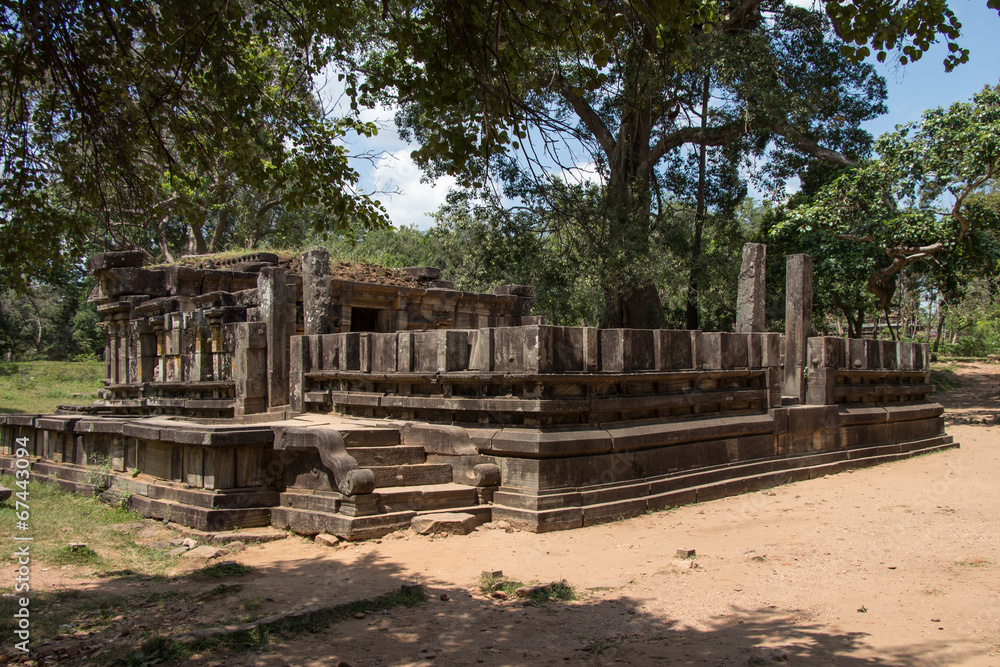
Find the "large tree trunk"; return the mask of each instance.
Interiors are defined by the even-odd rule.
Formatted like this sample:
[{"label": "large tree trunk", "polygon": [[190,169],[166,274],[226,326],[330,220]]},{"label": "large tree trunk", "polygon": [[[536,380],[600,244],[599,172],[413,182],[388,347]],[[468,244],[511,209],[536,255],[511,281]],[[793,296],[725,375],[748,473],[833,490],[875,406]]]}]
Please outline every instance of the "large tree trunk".
[{"label": "large tree trunk", "polygon": [[932,350],[935,354],[939,351],[939,347],[943,333],[943,329],[947,313],[946,310],[945,305],[942,301],[938,314],[939,316],[936,335]]},{"label": "large tree trunk", "polygon": [[228,224],[229,210],[223,209],[219,212],[216,226],[213,232],[209,248],[209,252],[214,253],[221,251],[224,236]]},{"label": "large tree trunk", "polygon": [[203,254],[207,253],[207,246],[202,231],[202,227],[200,223],[191,223],[188,227],[188,231],[187,254]]},{"label": "large tree trunk", "polygon": [[650,214],[652,199],[650,174],[641,172],[640,167],[648,153],[652,127],[649,113],[640,109],[631,111],[623,117],[616,146],[612,156],[606,197],[609,228],[607,247],[610,251],[604,261],[603,272],[605,303],[600,325],[606,328],[660,328],[664,326],[663,310],[658,291],[649,276],[647,267],[654,260],[650,252],[649,241],[651,229]]}]

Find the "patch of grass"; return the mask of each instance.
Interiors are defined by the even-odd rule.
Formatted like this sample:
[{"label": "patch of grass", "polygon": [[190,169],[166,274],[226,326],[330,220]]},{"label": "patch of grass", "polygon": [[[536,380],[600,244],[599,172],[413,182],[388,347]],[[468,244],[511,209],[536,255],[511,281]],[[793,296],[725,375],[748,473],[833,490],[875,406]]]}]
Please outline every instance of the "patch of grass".
[{"label": "patch of grass", "polygon": [[200,576],[204,576],[212,578],[222,578],[241,577],[256,571],[254,567],[230,561],[222,561],[205,567],[190,573],[190,577]]},{"label": "patch of grass", "polygon": [[0,362],[0,413],[52,413],[60,405],[88,405],[97,399],[97,392],[102,386],[101,380],[104,376],[104,361],[32,361],[28,362]]},{"label": "patch of grass", "polygon": [[[530,603],[539,604],[554,601],[570,601],[578,599],[576,589],[564,580],[559,582],[554,582],[544,588],[531,592],[526,598]],[[497,591],[501,591],[509,598],[515,597],[518,589],[525,585],[523,582],[505,577],[494,577],[491,573],[485,572],[481,575],[478,585],[480,590],[484,595],[491,596]],[[528,584],[533,585],[540,582],[534,581]]]},{"label": "patch of grass", "polygon": [[937,394],[959,387],[962,383],[958,376],[954,371],[954,366],[948,366],[950,367],[932,368],[930,381],[934,388],[933,394]]},{"label": "patch of grass", "polygon": [[755,556],[750,559],[753,562],[759,563],[763,563],[767,562],[767,560],[766,556]]},{"label": "patch of grass", "polygon": [[989,560],[977,557],[971,557],[957,562],[956,565],[964,567],[985,567],[991,564]]},{"label": "patch of grass", "polygon": [[77,545],[67,545],[57,549],[51,555],[50,563],[58,565],[98,566],[103,563],[103,559],[91,548],[82,544]]},{"label": "patch of grass", "polygon": [[478,585],[481,592],[488,596],[492,595],[495,591],[501,591],[509,597],[513,597],[517,589],[524,585],[523,582],[506,577],[494,577],[491,573],[485,572],[480,577]]},{"label": "patch of grass", "polygon": [[[33,561],[44,566],[75,564],[101,567],[105,576],[159,575],[165,572],[173,563],[164,553],[135,543],[134,535],[106,529],[109,525],[140,522],[145,519],[136,513],[104,504],[98,498],[81,496],[63,490],[57,485],[31,481],[28,487],[28,503],[30,507],[29,529],[25,531],[16,530],[17,517],[14,504],[8,502],[0,504],[0,535],[23,535],[33,537],[31,552]],[[65,551],[67,543],[83,543],[100,557],[99,563],[89,555],[85,558],[77,554],[69,554]],[[0,540],[0,562],[7,562],[16,548],[12,540]],[[12,489],[15,480],[2,475],[0,483]]]},{"label": "patch of grass", "polygon": [[528,596],[528,600],[537,604],[548,602],[561,601],[571,601],[577,599],[576,589],[564,580],[559,582],[554,582],[544,589],[534,592]]}]

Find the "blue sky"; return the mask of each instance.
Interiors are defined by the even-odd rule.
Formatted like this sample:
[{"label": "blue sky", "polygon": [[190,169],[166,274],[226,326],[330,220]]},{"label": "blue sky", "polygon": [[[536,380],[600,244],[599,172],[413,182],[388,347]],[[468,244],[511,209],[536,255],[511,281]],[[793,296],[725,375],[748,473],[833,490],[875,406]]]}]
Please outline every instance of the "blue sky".
[{"label": "blue sky", "polygon": [[[884,64],[872,63],[885,78],[888,86],[888,114],[866,123],[865,128],[875,136],[894,129],[896,125],[919,120],[922,111],[966,100],[985,86],[1000,83],[1000,17],[997,12],[986,7],[986,0],[951,0],[950,5],[963,25],[959,43],[970,50],[970,61],[947,74],[942,63],[946,52],[944,44],[937,44],[918,62],[903,66],[891,60]],[[372,152],[373,158],[355,163],[364,178],[362,185],[367,191],[376,190],[386,192],[376,195],[385,206],[392,222],[395,226],[412,225],[425,229],[433,223],[429,216],[444,203],[448,189],[454,185],[454,179],[445,178],[433,183],[423,182],[422,174],[408,157],[412,147],[403,142],[395,131],[390,108],[362,111],[363,118],[377,123],[381,129],[376,139],[353,143],[352,148]],[[811,0],[800,0],[798,4],[809,5]]]}]

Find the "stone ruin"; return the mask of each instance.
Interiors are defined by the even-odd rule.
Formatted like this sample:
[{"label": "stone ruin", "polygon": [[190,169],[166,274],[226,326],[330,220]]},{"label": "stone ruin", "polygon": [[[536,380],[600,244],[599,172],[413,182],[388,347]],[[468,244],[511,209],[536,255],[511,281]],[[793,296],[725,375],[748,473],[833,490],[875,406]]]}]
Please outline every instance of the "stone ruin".
[{"label": "stone ruin", "polygon": [[736,333],[548,326],[529,314],[535,293],[531,286],[505,285],[486,295],[457,291],[434,269],[419,267],[354,279],[333,273],[327,251],[314,250],[292,260],[261,252],[189,266],[144,267],[142,252],[99,253],[89,265],[99,284],[92,295],[107,335],[105,388],[93,406],[60,409],[56,415],[0,415],[0,470],[11,472],[17,439],[27,441],[34,477],[130,506],[145,515],[208,531],[270,525],[308,535],[327,532],[348,540],[378,537],[434,513],[459,512],[540,532],[572,528],[759,489],[956,446],[945,433],[941,406],[929,400],[928,348],[922,344],[810,336],[812,275],[808,255],[788,256],[785,334],[764,332],[764,245],[747,244],[741,273]]}]

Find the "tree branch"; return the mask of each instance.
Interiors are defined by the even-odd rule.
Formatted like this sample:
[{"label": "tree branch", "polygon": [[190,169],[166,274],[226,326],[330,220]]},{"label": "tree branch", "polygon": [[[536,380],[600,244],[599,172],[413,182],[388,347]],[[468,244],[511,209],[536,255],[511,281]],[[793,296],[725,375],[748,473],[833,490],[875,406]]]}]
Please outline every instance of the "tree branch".
[{"label": "tree branch", "polygon": [[818,158],[842,167],[854,167],[856,163],[837,151],[820,146],[816,141],[799,133],[795,129],[781,123],[775,123],[770,126],[771,131],[783,137],[797,149]]},{"label": "tree branch", "polygon": [[573,108],[575,112],[587,128],[599,142],[609,161],[613,159],[616,143],[611,133],[601,118],[587,102],[579,95],[574,92],[572,87],[560,73],[556,73],[553,83],[557,91]]}]

